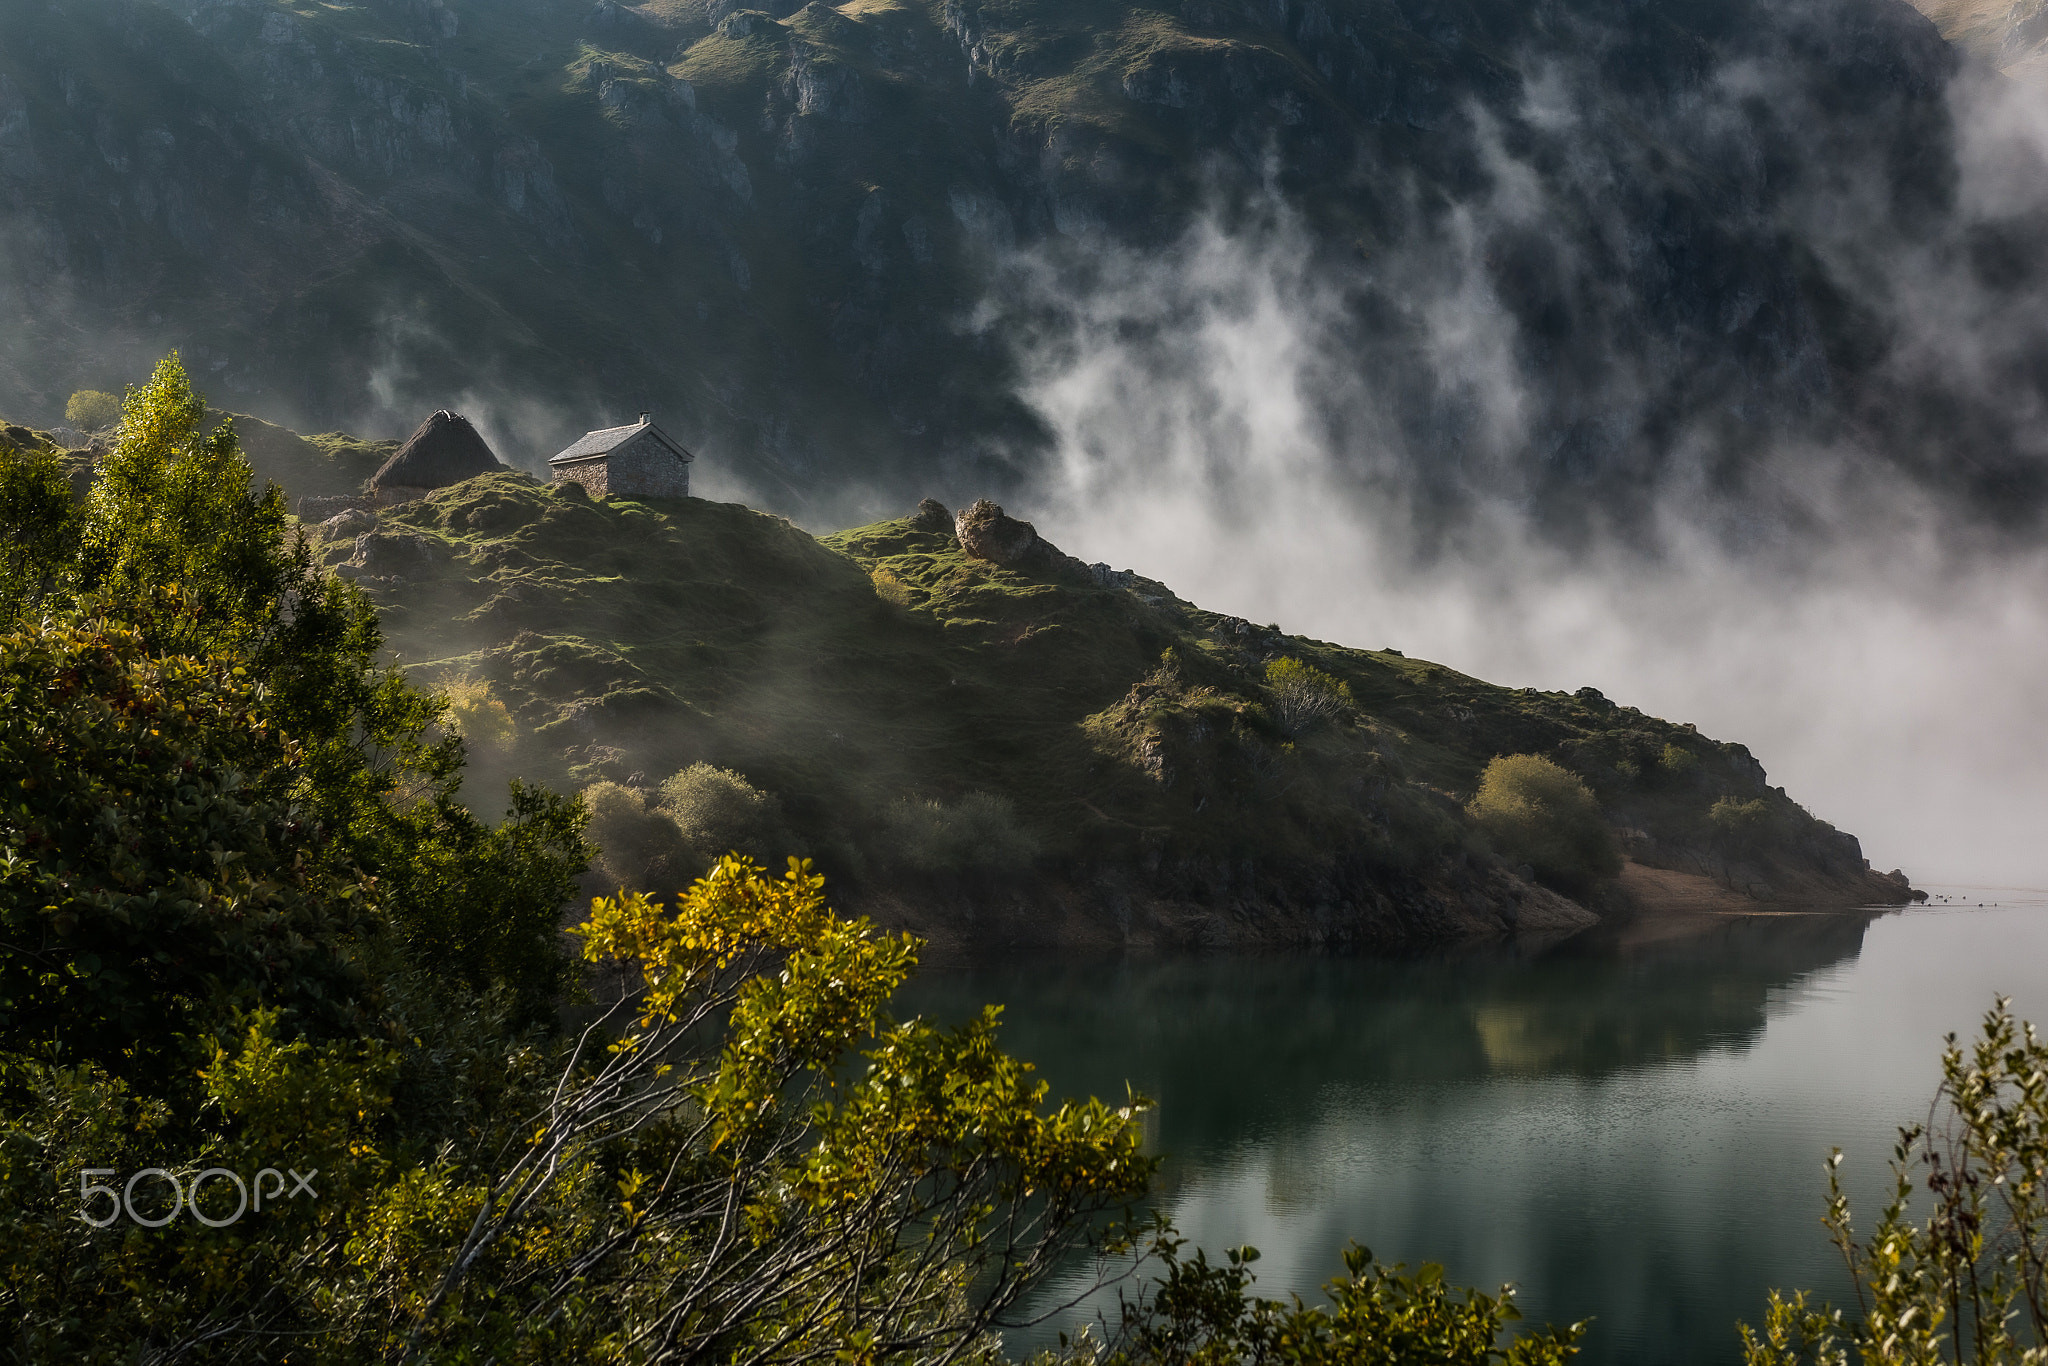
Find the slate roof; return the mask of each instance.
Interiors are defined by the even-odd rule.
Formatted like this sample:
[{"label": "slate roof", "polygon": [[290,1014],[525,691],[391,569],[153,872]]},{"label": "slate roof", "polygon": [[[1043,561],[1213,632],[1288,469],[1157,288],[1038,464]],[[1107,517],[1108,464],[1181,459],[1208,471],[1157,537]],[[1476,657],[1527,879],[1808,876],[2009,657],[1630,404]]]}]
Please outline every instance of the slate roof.
[{"label": "slate roof", "polygon": [[398,486],[440,488],[505,468],[467,418],[444,409],[431,415],[369,481],[376,487]]},{"label": "slate roof", "polygon": [[694,459],[693,455],[648,421],[613,428],[590,431],[549,460],[550,465],[572,462],[609,454],[640,433],[651,429],[655,437],[686,461]]}]

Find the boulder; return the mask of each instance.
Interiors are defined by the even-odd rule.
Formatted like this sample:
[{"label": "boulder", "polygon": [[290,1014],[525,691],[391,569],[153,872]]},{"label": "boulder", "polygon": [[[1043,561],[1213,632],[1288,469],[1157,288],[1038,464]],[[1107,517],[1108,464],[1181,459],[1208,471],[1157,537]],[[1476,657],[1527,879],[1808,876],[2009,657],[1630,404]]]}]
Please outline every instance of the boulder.
[{"label": "boulder", "polygon": [[317,524],[317,530],[327,540],[354,539],[374,529],[377,519],[373,513],[358,507],[349,507]]},{"label": "boulder", "polygon": [[1001,507],[986,499],[980,499],[959,514],[955,520],[955,532],[962,546],[970,556],[1011,568],[1027,567],[1039,560],[1057,557],[1059,553],[1039,538],[1032,524],[1007,517]]},{"label": "boulder", "polygon": [[924,498],[906,519],[917,530],[934,533],[949,532],[954,528],[954,516],[944,505],[931,498]]},{"label": "boulder", "polygon": [[425,536],[414,534],[382,533],[371,531],[357,536],[352,564],[356,566],[359,574],[380,577],[408,577],[428,569],[448,556]]}]

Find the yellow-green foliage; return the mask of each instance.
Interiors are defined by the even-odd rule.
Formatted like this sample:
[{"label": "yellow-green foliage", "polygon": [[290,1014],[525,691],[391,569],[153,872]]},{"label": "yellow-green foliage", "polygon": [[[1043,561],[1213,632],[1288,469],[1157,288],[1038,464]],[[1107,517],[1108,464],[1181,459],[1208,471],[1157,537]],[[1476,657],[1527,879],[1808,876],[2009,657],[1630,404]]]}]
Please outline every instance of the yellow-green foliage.
[{"label": "yellow-green foliage", "polygon": [[741,774],[700,762],[678,772],[662,783],[657,800],[660,810],[675,824],[680,836],[697,865],[693,872],[730,852],[763,859],[786,851],[770,847],[786,841],[779,804],[775,796],[752,785]]},{"label": "yellow-green foliage", "polygon": [[481,748],[502,753],[510,749],[516,738],[515,724],[505,704],[494,696],[489,681],[462,677],[441,685],[441,693],[448,701],[447,720],[465,739],[473,749]]},{"label": "yellow-green foliage", "polygon": [[113,426],[121,420],[121,400],[114,395],[100,391],[82,390],[71,394],[66,406],[66,420],[74,427],[86,432],[96,432]]},{"label": "yellow-green foliage", "polygon": [[[1112,1221],[1133,1219],[1153,1175],[1134,1104],[1047,1103],[1047,1085],[996,1045],[994,1009],[959,1029],[889,1020],[884,1007],[916,964],[916,942],[834,914],[807,864],[773,880],[745,861],[725,860],[667,908],[635,894],[597,902],[577,933],[590,960],[622,962],[634,987],[581,1049],[566,1041],[546,1055],[511,1032],[488,997],[432,1006],[394,978],[387,1016],[357,1037],[305,1038],[271,1008],[248,1012],[220,1030],[191,1087],[170,1099],[151,1097],[91,1066],[8,1058],[9,1105],[0,1111],[0,1214],[8,1349],[23,1361],[128,1361],[135,1343],[193,1341],[267,1360],[280,1340],[316,1344],[321,1363],[464,1360],[614,1362],[649,1359],[618,1344],[665,1339],[671,1360],[747,1360],[771,1366],[839,1359],[924,1363],[980,1359],[987,1322],[1074,1255],[1086,1255]],[[154,1166],[133,1202],[143,1217],[172,1216],[145,1233],[93,1192]],[[223,1228],[175,1212],[168,1190],[213,1168],[200,1209]],[[313,1196],[254,1185],[261,1168],[309,1172]],[[262,1210],[235,1214],[234,1176],[269,1196]],[[874,1336],[920,1348],[866,1356],[838,1350]],[[733,1210],[736,1236],[709,1236],[705,1210]]]},{"label": "yellow-green foliage", "polygon": [[1741,801],[1725,796],[1716,800],[1708,812],[1708,820],[1716,830],[1726,835],[1739,837],[1755,832],[1763,826],[1770,813],[1769,803],[1761,798]]},{"label": "yellow-green foliage", "polygon": [[1484,771],[1478,791],[1466,811],[1504,858],[1530,864],[1540,877],[1572,887],[1619,871],[1619,854],[1593,794],[1577,776],[1543,756],[1524,754],[1494,758]]},{"label": "yellow-green foliage", "polygon": [[935,800],[899,799],[884,809],[884,861],[926,872],[1009,871],[1026,866],[1038,855],[1038,842],[1017,824],[1014,805],[1006,798],[983,792],[971,792],[952,804]]},{"label": "yellow-green foliage", "polygon": [[1697,770],[1699,763],[1697,756],[1691,751],[1672,743],[1666,743],[1658,759],[1658,766],[1666,774],[1675,778],[1682,778],[1690,775]]},{"label": "yellow-green foliage", "polygon": [[1329,673],[1291,657],[1283,657],[1269,662],[1265,671],[1266,684],[1274,699],[1275,717],[1288,733],[1298,733],[1324,722],[1334,720],[1350,712],[1354,705],[1350,686]]},{"label": "yellow-green foliage", "polygon": [[1353,1243],[1343,1253],[1346,1274],[1325,1284],[1327,1303],[1305,1304],[1298,1295],[1282,1302],[1253,1296],[1251,1265],[1260,1254],[1248,1246],[1228,1250],[1226,1259],[1212,1264],[1202,1250],[1185,1259],[1180,1242],[1167,1237],[1156,1246],[1166,1271],[1156,1298],[1129,1316],[1108,1366],[1222,1366],[1226,1363],[1258,1362],[1265,1366],[1405,1366],[1562,1366],[1577,1354],[1588,1323],[1507,1336],[1507,1324],[1522,1317],[1509,1284],[1495,1296],[1453,1288],[1438,1264],[1425,1263],[1416,1274],[1376,1261],[1369,1249]]},{"label": "yellow-green foliage", "polygon": [[734,772],[701,762],[670,776],[652,796],[607,780],[585,788],[584,801],[591,814],[590,836],[602,851],[595,865],[608,886],[667,893],[687,885],[725,853],[766,857],[769,849],[789,842],[776,799]]},{"label": "yellow-green foliage", "polygon": [[899,576],[887,567],[877,567],[870,575],[878,597],[896,606],[907,607],[912,604],[910,589]]},{"label": "yellow-green foliage", "polygon": [[[1811,1302],[1805,1290],[1788,1297],[1772,1290],[1763,1330],[1741,1327],[1745,1366],[1934,1366],[1967,1360],[1978,1366],[2037,1366],[2043,1359],[2044,1325],[2048,1325],[2048,1060],[2048,1052],[2031,1023],[2015,1023],[2005,998],[1998,999],[1973,1047],[1966,1051],[1949,1035],[1931,1123],[1902,1129],[1894,1152],[1892,1196],[1873,1231],[1860,1242],[1854,1235],[1848,1201],[1839,1181],[1840,1149],[1828,1158],[1830,1196],[1824,1221],[1852,1276],[1860,1318]],[[1914,1167],[1924,1173],[1925,1193],[1915,1190]],[[1910,1222],[1914,1213],[1926,1214],[1924,1227]]]}]

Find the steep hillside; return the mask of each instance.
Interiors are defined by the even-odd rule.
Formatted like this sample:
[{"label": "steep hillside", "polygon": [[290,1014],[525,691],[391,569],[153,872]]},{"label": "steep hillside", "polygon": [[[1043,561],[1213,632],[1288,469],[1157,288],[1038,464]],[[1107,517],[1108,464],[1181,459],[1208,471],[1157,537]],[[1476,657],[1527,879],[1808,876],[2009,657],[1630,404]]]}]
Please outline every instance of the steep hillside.
[{"label": "steep hillside", "polygon": [[[1371,378],[1377,439],[1338,441],[1362,480],[1403,459],[1433,506],[1503,491],[1561,527],[1634,518],[1667,473],[1739,499],[1760,451],[1841,440],[1931,486],[2026,524],[2047,485],[2029,403],[2048,390],[2029,291],[2042,279],[2038,228],[2026,203],[1962,204],[1954,194],[1955,131],[1944,95],[1958,58],[1899,0],[1515,3],[1504,0],[857,0],[844,3],[568,0],[69,0],[0,6],[0,299],[21,325],[0,342],[0,408],[50,423],[72,387],[115,388],[175,343],[222,401],[304,428],[350,424],[402,435],[426,411],[453,404],[478,417],[509,459],[642,406],[792,513],[861,498],[900,505],[932,487],[1003,491],[1036,468],[1050,437],[1026,398],[1030,351],[1057,342],[1074,305],[1126,267],[1117,251],[1165,252],[1200,221],[1294,261],[1318,283],[1336,377]],[[2001,401],[1982,402],[1924,357],[1888,261],[1908,249],[2007,291],[2012,335],[1971,374]],[[1443,332],[1470,308],[1498,323],[1497,351],[1454,355]],[[1521,394],[1503,437],[1493,384]],[[1361,416],[1334,410],[1318,416],[1340,438]]]},{"label": "steep hillside", "polygon": [[2048,5],[2041,0],[1914,0],[1914,5],[1937,26],[1942,35],[2009,77],[2037,84],[2048,83]]},{"label": "steep hillside", "polygon": [[455,692],[484,783],[516,771],[566,785],[603,784],[609,876],[653,884],[689,874],[678,852],[656,868],[635,824],[664,799],[663,781],[687,769],[748,796],[773,821],[749,827],[762,852],[811,852],[862,909],[956,942],[1402,942],[1588,923],[1573,898],[1612,909],[1627,898],[1597,877],[1537,886],[1531,869],[1499,860],[1462,809],[1491,757],[1543,753],[1583,777],[1634,861],[1707,874],[1752,900],[1904,901],[1906,882],[1869,873],[1854,839],[1807,815],[1743,749],[1611,703],[1590,687],[1571,695],[1502,689],[1394,651],[1345,648],[1207,612],[1134,573],[1077,563],[1003,518],[963,524],[931,502],[904,517],[815,539],[780,518],[706,500],[601,500],[505,473],[472,480],[369,521],[354,513],[317,530],[323,561],[370,592],[408,669]]}]

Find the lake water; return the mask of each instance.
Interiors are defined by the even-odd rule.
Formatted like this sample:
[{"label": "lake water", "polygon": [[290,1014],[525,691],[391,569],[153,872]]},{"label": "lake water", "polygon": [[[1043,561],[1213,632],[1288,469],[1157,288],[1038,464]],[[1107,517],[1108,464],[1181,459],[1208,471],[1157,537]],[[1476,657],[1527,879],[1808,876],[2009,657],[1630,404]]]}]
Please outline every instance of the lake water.
[{"label": "lake water", "polygon": [[1875,1218],[1897,1126],[1926,1116],[1946,1032],[1971,1033],[1998,992],[2024,1017],[2048,1024],[2048,894],[2007,889],[1936,888],[1961,903],[1895,912],[1782,914],[1603,931],[1563,943],[1389,959],[1284,956],[1095,960],[1028,958],[926,972],[898,997],[898,1013],[964,1019],[985,1000],[1004,1003],[1006,1047],[1037,1064],[1056,1094],[1122,1095],[1126,1081],[1159,1104],[1147,1134],[1167,1159],[1162,1205],[1185,1234],[1212,1251],[1249,1242],[1261,1249],[1260,1290],[1314,1295],[1354,1238],[1388,1261],[1441,1261],[1453,1282],[1489,1288],[1513,1280],[1530,1323],[1595,1319],[1583,1363],[1728,1363],[1740,1360],[1736,1321],[1760,1321],[1768,1287],[1811,1287],[1840,1300],[1847,1282],[1821,1227],[1827,1149],[1839,1145],[1858,1217]]}]

